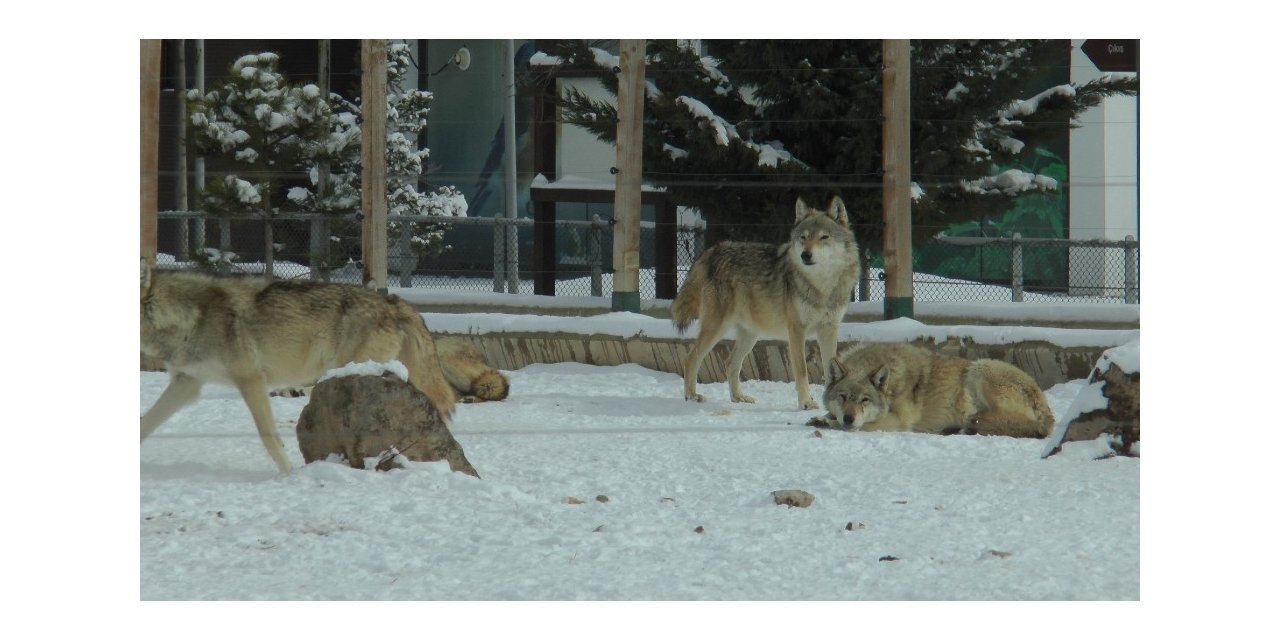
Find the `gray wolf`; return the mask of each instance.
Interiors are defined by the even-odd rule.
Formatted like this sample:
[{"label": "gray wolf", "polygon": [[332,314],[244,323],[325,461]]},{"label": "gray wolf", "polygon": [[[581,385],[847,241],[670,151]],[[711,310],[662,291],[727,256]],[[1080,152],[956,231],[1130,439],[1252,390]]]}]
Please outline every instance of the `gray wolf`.
[{"label": "gray wolf", "polygon": [[445,378],[457,393],[462,403],[505,400],[509,393],[509,379],[499,371],[489,366],[480,353],[471,342],[461,336],[436,336],[437,350]]},{"label": "gray wolf", "polygon": [[809,208],[800,198],[796,203],[796,218],[789,242],[781,245],[726,241],[706,251],[694,262],[672,306],[672,319],[682,335],[694,319],[700,319],[699,333],[684,363],[684,388],[686,400],[705,401],[696,391],[696,381],[704,357],[731,327],[738,331],[727,372],[732,402],[755,402],[740,390],[741,365],[760,336],[786,339],[800,410],[818,408],[810,393],[805,350],[805,339],[816,334],[823,372],[836,354],[837,331],[860,273],[858,248],[843,202],[837,195],[825,211]]},{"label": "gray wolf", "polygon": [[1054,417],[1043,393],[1028,373],[1002,361],[987,359],[972,360],[936,354],[921,347],[899,343],[859,345],[844,352],[830,363],[829,380],[823,395],[828,416],[813,418],[811,425],[871,431],[905,431],[948,434],[956,433],[1042,438],[1049,434],[1054,424]]},{"label": "gray wolf", "polygon": [[178,410],[194,401],[205,383],[231,384],[237,388],[249,409],[266,450],[282,473],[290,469],[270,408],[268,389],[310,385],[326,371],[353,362],[400,360],[408,370],[410,382],[430,399],[448,423],[456,399],[442,372],[434,341],[419,313],[398,298],[353,285],[219,277],[193,272],[156,272],[143,259],[141,276],[140,321],[141,352],[164,361],[171,381],[151,408],[141,418],[141,439],[145,439]]}]

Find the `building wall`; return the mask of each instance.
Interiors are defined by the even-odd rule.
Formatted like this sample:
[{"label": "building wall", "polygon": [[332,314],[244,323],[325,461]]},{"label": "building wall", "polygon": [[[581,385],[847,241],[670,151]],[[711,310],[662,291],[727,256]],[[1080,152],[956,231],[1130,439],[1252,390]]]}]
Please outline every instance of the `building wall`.
[{"label": "building wall", "polygon": [[[1070,238],[1122,240],[1127,236],[1138,237],[1139,218],[1138,173],[1138,97],[1112,97],[1080,116],[1081,126],[1071,132],[1070,178]],[[1094,255],[1090,264],[1085,263],[1085,251],[1075,251],[1071,258],[1071,290],[1073,294],[1088,294],[1093,287],[1104,286],[1110,288],[1123,286],[1123,264],[1107,264],[1105,269],[1098,269]],[[1072,83],[1085,84],[1104,75],[1080,49],[1085,40],[1073,40],[1071,57]],[[1109,250],[1106,261],[1117,262],[1123,261],[1123,251]],[[1116,75],[1137,75],[1132,73],[1117,73]]]}]

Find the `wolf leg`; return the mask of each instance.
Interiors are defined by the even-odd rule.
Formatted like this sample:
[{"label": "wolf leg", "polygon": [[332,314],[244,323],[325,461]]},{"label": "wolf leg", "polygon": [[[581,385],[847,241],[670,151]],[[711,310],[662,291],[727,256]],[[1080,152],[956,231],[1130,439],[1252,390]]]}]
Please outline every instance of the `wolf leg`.
[{"label": "wolf leg", "polygon": [[792,371],[798,397],[799,410],[808,410],[817,409],[818,405],[812,397],[809,387],[807,364],[805,360],[805,334],[803,328],[793,323],[788,323],[788,351],[791,362]]},{"label": "wolf leg", "polygon": [[992,409],[976,414],[969,425],[979,435],[998,435],[1027,438],[1045,438],[1050,431],[1041,420],[1027,412],[1004,409]]},{"label": "wolf leg", "polygon": [[696,383],[701,366],[705,357],[724,332],[725,322],[720,314],[703,314],[701,318],[698,335],[684,363],[684,387],[685,399],[704,403],[705,398],[696,392]]},{"label": "wolf leg", "polygon": [[253,376],[237,378],[235,384],[246,404],[253,418],[261,440],[268,453],[276,464],[281,473],[287,473],[292,467],[284,452],[282,443],[275,425],[265,384],[261,376]]},{"label": "wolf leg", "polygon": [[825,325],[818,326],[818,343],[821,361],[820,368],[824,376],[824,385],[832,382],[830,372],[831,368],[830,364],[836,356],[837,338],[839,323],[838,321],[834,323]]},{"label": "wolf leg", "polygon": [[741,387],[741,370],[744,360],[751,352],[758,339],[759,335],[740,325],[738,329],[727,372],[731,401],[735,402],[754,403],[755,399],[743,393]]},{"label": "wolf leg", "polygon": [[141,418],[140,440],[144,440],[157,428],[180,409],[197,399],[202,385],[201,381],[193,377],[180,373],[175,373],[171,377],[168,385],[154,404]]}]

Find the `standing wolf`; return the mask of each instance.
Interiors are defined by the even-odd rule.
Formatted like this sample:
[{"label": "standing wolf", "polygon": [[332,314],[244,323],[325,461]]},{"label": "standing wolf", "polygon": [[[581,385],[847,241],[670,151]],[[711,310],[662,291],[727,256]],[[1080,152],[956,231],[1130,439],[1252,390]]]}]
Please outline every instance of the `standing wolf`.
[{"label": "standing wolf", "polygon": [[1054,417],[1045,397],[1030,375],[1008,363],[991,359],[970,360],[936,354],[908,343],[861,345],[848,350],[830,364],[824,402],[830,414],[813,419],[809,424],[872,431],[910,431],[928,433],[962,433],[1039,438],[1047,436],[1054,424]]},{"label": "standing wolf", "polygon": [[704,357],[731,326],[738,332],[727,372],[733,402],[755,402],[740,390],[741,365],[760,336],[787,338],[789,356],[801,410],[819,407],[810,394],[804,341],[816,333],[824,372],[835,355],[837,331],[860,273],[857,245],[841,198],[835,197],[826,211],[811,209],[799,198],[796,203],[796,222],[789,242],[779,246],[761,243],[724,242],[703,253],[694,263],[672,306],[672,318],[682,334],[696,317],[701,320],[697,338],[684,363],[684,387],[686,400],[705,400],[696,391],[696,381]]},{"label": "standing wolf", "polygon": [[181,408],[197,399],[202,384],[209,382],[235,385],[249,409],[265,448],[282,472],[290,470],[268,401],[268,389],[311,384],[326,371],[352,362],[400,360],[407,368],[410,382],[428,397],[447,421],[454,408],[454,393],[442,374],[434,342],[420,315],[398,298],[353,285],[272,281],[254,278],[222,278],[191,272],[155,272],[142,261],[140,313],[141,352],[163,360],[172,379],[157,401],[141,418],[142,440]]}]

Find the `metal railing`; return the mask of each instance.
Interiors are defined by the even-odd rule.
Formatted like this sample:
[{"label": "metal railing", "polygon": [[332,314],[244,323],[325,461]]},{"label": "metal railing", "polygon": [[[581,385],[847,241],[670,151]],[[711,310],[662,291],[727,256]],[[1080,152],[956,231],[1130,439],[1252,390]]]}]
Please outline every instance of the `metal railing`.
[{"label": "metal railing", "polygon": [[[926,302],[972,302],[976,301],[1138,303],[1138,242],[1131,237],[1119,241],[1022,238],[1016,234],[1011,238],[937,237],[915,248],[914,299]],[[271,274],[275,277],[360,283],[360,214],[281,213],[267,220],[260,216],[222,216],[193,212],[160,211],[160,268],[205,269],[226,273]],[[534,266],[548,260],[535,261],[534,220],[525,218],[403,216],[395,219],[436,225],[442,232],[441,244],[447,248],[435,255],[416,255],[405,236],[388,238],[388,281],[392,286],[534,294],[534,280],[549,273]],[[603,296],[611,294],[613,220],[594,215],[590,220],[555,220],[556,251],[550,272],[555,296]],[[678,287],[696,257],[706,248],[706,223],[677,225],[675,247],[656,248],[657,223],[641,221],[641,298],[654,299],[659,278],[670,278]],[[863,283],[869,300],[884,299],[883,272],[872,258]],[[675,273],[659,273],[660,251],[674,251]],[[192,248],[192,238],[204,238],[216,248]]]}]

